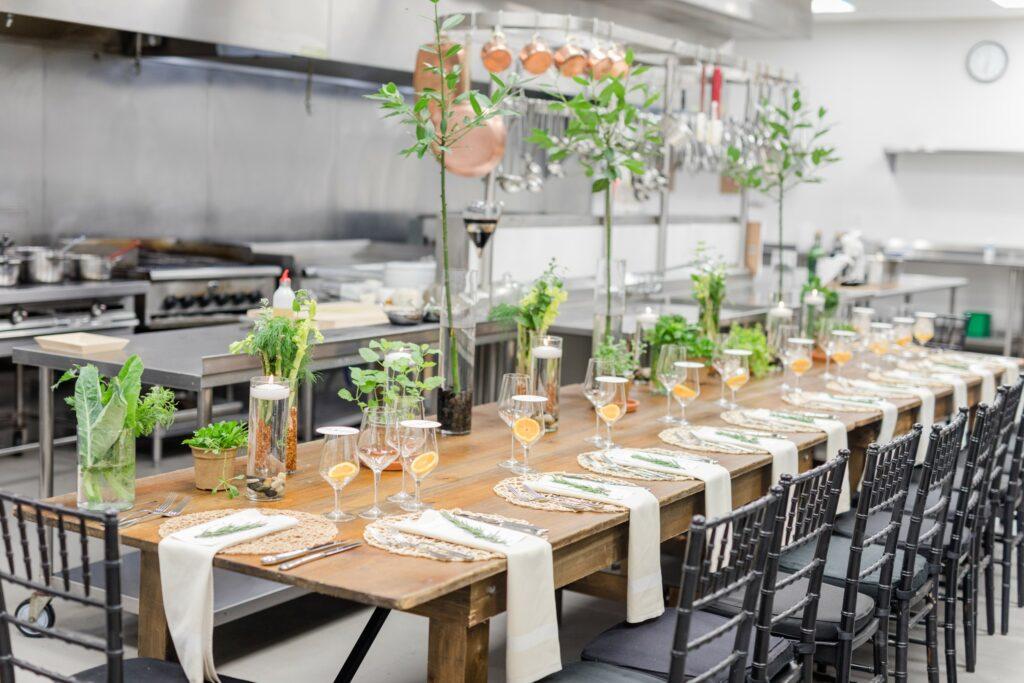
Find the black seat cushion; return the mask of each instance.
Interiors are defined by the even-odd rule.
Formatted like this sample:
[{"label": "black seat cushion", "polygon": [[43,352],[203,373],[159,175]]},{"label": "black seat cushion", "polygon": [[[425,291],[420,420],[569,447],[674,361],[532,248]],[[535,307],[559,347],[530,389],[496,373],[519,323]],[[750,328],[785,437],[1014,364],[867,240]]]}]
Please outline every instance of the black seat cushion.
[{"label": "black seat cushion", "polygon": [[598,662],[581,661],[567,665],[561,671],[544,678],[544,682],[560,683],[658,683],[664,679],[645,674],[635,670],[622,668]]},{"label": "black seat cushion", "polygon": [[[837,516],[833,531],[834,537],[852,538],[856,512],[852,510]],[[868,517],[865,529],[865,536],[870,536],[878,532],[890,521],[891,512],[884,510]],[[900,540],[905,542],[909,528],[909,510],[905,510],[903,521],[900,530]],[[951,522],[945,525],[943,545],[948,546],[951,538],[953,526]],[[931,528],[932,520],[926,519],[922,521],[921,531],[923,535]],[[928,548],[922,546],[919,550],[923,553],[927,552]],[[965,529],[965,536],[970,539],[970,531]],[[930,494],[929,501],[926,507],[931,507],[932,503]],[[941,494],[936,491],[932,492],[937,496]]]},{"label": "black seat cushion", "polygon": [[[587,645],[582,652],[582,659],[635,670],[664,679],[668,676],[676,623],[676,610],[667,610],[661,617],[639,624],[621,623],[601,634]],[[735,636],[733,628],[723,635],[689,653],[686,662],[687,678],[702,674],[732,654]],[[783,638],[772,637],[769,647],[768,678],[773,677],[787,666],[792,659],[791,644]],[[726,617],[698,610],[691,617],[691,639],[717,628],[727,621]],[[751,664],[755,630],[751,628],[751,644],[748,650],[748,668]],[[729,672],[726,668],[710,680],[727,681]]]},{"label": "black seat cushion", "polygon": [[[844,590],[832,585],[822,584],[820,593],[814,639],[819,642],[837,642]],[[807,595],[809,580],[800,579],[775,592],[773,604],[773,614],[777,615],[786,611],[803,599]],[[874,613],[875,601],[867,595],[858,594],[855,609],[855,631],[859,632],[871,622]],[[775,634],[794,640],[800,640],[803,609],[777,623],[773,630]],[[706,610],[729,617],[737,614],[742,608],[742,593],[736,592],[709,605]]]},{"label": "black seat cushion", "polygon": [[[844,587],[850,553],[850,539],[833,537],[830,542],[825,566],[824,581],[835,586]],[[787,571],[794,572],[807,565],[813,557],[814,547],[810,544],[806,544],[781,555],[780,560],[780,568]],[[928,577],[925,557],[917,555],[914,562],[914,572],[911,589],[915,591],[927,582]],[[877,570],[860,580],[859,591],[872,597],[876,596],[881,569]],[[884,553],[884,548],[876,544],[863,549],[860,566],[862,570],[878,561]],[[897,550],[892,574],[894,586],[900,574],[903,561],[903,551]]]},{"label": "black seat cushion", "polygon": [[[124,660],[123,679],[126,683],[189,683],[179,664],[150,658],[134,658]],[[106,683],[108,679],[106,664],[79,673],[74,676],[75,680],[84,683]],[[222,683],[249,683],[248,681],[220,674],[219,678]]]}]

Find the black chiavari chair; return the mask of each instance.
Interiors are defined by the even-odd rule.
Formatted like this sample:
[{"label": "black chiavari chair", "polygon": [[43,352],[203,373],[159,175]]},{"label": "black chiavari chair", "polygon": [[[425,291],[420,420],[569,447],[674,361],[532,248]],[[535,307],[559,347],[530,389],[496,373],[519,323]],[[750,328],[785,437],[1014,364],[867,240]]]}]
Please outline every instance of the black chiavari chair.
[{"label": "black chiavari chair", "polygon": [[934,323],[934,336],[925,346],[950,350],[963,350],[965,345],[966,331],[970,318],[970,314],[959,315],[951,314],[937,314]]},{"label": "black chiavari chair", "polygon": [[[121,587],[121,561],[119,549],[117,516],[114,512],[96,513],[44,503],[10,493],[0,492],[0,530],[6,562],[0,561],[0,682],[14,683],[19,669],[51,680],[72,683],[114,683],[141,681],[149,683],[181,683],[186,680],[181,668],[175,663],[145,658],[123,659]],[[22,618],[7,608],[7,586],[30,591],[43,601],[59,600],[77,604],[104,613],[105,635],[100,637]],[[105,655],[106,664],[68,676],[14,655],[11,624],[36,636],[79,646]],[[102,539],[103,577],[94,577],[90,565],[90,545],[86,532],[88,526],[96,527]],[[238,679],[220,675],[225,683],[246,683]],[[39,520],[46,520],[54,532],[49,532]],[[97,584],[103,584],[102,596],[98,595]],[[78,543],[68,537],[72,534],[78,534]],[[78,563],[80,574],[76,574],[73,562]],[[56,661],[51,652],[48,660]]]},{"label": "black chiavari chair", "polygon": [[1016,550],[1017,607],[1024,607],[1024,480],[1024,420],[1019,420],[1013,450],[1006,477],[1006,493],[1001,503],[1002,587],[1002,618],[1001,631],[1004,636],[1008,633],[1011,577],[1011,557]]}]

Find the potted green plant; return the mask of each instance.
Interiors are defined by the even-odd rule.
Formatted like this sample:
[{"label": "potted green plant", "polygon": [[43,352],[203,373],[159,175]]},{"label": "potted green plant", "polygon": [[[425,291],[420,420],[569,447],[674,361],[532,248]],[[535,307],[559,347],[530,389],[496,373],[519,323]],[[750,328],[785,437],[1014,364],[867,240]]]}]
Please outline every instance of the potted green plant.
[{"label": "potted green plant", "polygon": [[726,291],[726,270],[724,262],[719,258],[712,257],[707,250],[703,242],[699,242],[697,248],[696,271],[690,275],[693,285],[693,295],[698,303],[699,311],[698,317],[700,327],[705,337],[712,339],[716,338],[720,327],[720,315],[721,307]]},{"label": "potted green plant", "polygon": [[133,506],[135,498],[135,446],[137,438],[151,435],[156,426],[166,428],[173,425],[176,407],[173,391],[156,385],[143,395],[141,381],[143,364],[137,355],[131,355],[115,377],[103,378],[94,365],[76,366],[65,372],[52,388],[74,379],[74,394],[65,400],[75,413],[77,428],[78,478],[77,507],[93,510],[124,510]]},{"label": "potted green plant", "polygon": [[316,325],[316,302],[307,290],[300,290],[295,293],[292,309],[294,316],[290,317],[275,315],[269,301],[264,299],[252,330],[243,340],[232,343],[229,348],[230,353],[250,355],[259,358],[263,375],[287,379],[293,388],[292,393],[288,400],[289,416],[288,442],[286,449],[286,469],[290,472],[297,470],[298,400],[296,388],[303,382],[315,382],[316,376],[309,368],[311,346],[323,341],[323,337]]},{"label": "potted green plant", "polygon": [[475,345],[475,324],[472,301],[461,302],[463,295],[476,293],[472,273],[453,271],[450,261],[448,223],[446,156],[471,130],[484,126],[496,116],[518,115],[504,106],[504,101],[518,90],[518,79],[514,75],[507,82],[491,73],[492,88],[489,96],[470,88],[452,98],[464,76],[462,67],[456,64],[449,67],[449,59],[459,54],[463,47],[448,39],[446,34],[460,25],[465,17],[459,13],[442,19],[439,10],[439,0],[429,0],[433,6],[433,35],[430,43],[421,49],[437,57],[437,65],[424,63],[421,69],[437,77],[439,88],[424,88],[410,105],[394,83],[388,83],[367,97],[378,102],[386,118],[396,118],[414,132],[414,142],[400,153],[406,157],[414,155],[421,160],[429,150],[439,163],[443,294],[440,337],[442,385],[438,397],[438,417],[445,434],[467,434],[471,428],[473,368]]},{"label": "potted green plant", "polygon": [[343,400],[356,403],[363,410],[392,402],[401,396],[419,397],[440,386],[443,380],[440,376],[425,377],[425,371],[437,365],[431,358],[438,355],[438,351],[425,344],[421,345],[382,339],[370,341],[368,345],[359,350],[360,357],[372,367],[351,367],[349,371],[354,391],[342,387],[337,394]]},{"label": "potted green plant", "polygon": [[499,304],[490,311],[489,319],[493,321],[514,321],[517,327],[516,352],[517,372],[525,374],[530,373],[530,350],[534,345],[533,339],[547,334],[548,330],[557,318],[559,308],[568,298],[562,277],[558,272],[556,260],[552,258],[547,268],[517,304]]},{"label": "potted green plant", "polygon": [[[768,141],[755,161],[738,148],[730,145],[726,157],[726,175],[743,187],[757,190],[776,204],[777,212],[778,245],[781,252],[784,234],[784,202],[788,193],[803,184],[818,184],[823,180],[819,173],[825,167],[838,161],[834,148],[823,143],[823,139],[831,129],[825,122],[827,110],[821,106],[815,112],[805,107],[799,90],[795,90],[780,104],[764,101],[758,105],[758,115],[754,120],[753,135]],[[778,267],[777,291],[772,301],[785,301],[784,271],[780,260]]]},{"label": "potted green plant", "polygon": [[759,378],[768,374],[771,370],[771,365],[773,357],[768,345],[767,337],[760,323],[756,323],[752,326],[732,325],[726,340],[726,348],[744,349],[752,352],[748,360],[749,371],[752,377]]},{"label": "potted green plant", "polygon": [[182,444],[190,447],[194,461],[194,475],[195,485],[198,489],[215,491],[221,488],[226,488],[235,479],[234,462],[240,448],[247,444],[248,431],[244,422],[234,421],[223,421],[201,427],[195,430],[190,438],[184,440]]},{"label": "potted green plant", "polygon": [[549,161],[560,161],[572,155],[579,161],[591,183],[591,192],[603,194],[604,258],[599,264],[595,301],[594,349],[598,348],[608,337],[619,335],[625,306],[625,262],[615,263],[612,252],[613,186],[616,182],[647,173],[661,148],[662,136],[658,121],[648,111],[662,96],[651,90],[648,84],[633,80],[647,71],[647,66],[634,66],[633,50],[627,50],[625,57],[628,69],[624,75],[608,75],[598,78],[590,74],[577,76],[573,79],[580,88],[578,93],[570,98],[557,91],[551,91],[551,111],[568,113],[568,124],[563,134],[556,136],[543,129],[534,129],[528,140],[549,151]]}]

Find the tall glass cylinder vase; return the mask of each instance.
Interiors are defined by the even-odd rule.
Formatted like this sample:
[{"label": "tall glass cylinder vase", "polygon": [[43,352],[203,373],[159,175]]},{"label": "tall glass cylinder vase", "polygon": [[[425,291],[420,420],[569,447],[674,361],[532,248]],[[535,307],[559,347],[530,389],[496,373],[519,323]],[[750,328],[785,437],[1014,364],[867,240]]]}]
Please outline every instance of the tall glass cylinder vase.
[{"label": "tall glass cylinder vase", "polygon": [[545,432],[557,432],[559,417],[559,396],[561,380],[561,367],[563,341],[561,337],[550,335],[537,335],[533,337],[531,348],[531,382],[539,393],[547,398],[544,419]]},{"label": "tall glass cylinder vase", "polygon": [[269,376],[253,377],[250,382],[249,415],[249,431],[245,494],[248,499],[255,501],[273,501],[282,498],[285,490],[287,446],[290,416],[290,398],[293,393],[292,383],[284,378]]},{"label": "tall glass cylinder vase", "polygon": [[89,440],[78,434],[78,463],[77,504],[79,508],[97,511],[130,509],[135,503],[135,475],[136,471],[135,452],[136,442],[134,434],[129,429],[122,429],[114,435],[112,442],[97,432]]},{"label": "tall glass cylinder vase", "polygon": [[450,270],[447,279],[447,285],[443,287],[440,316],[440,369],[444,382],[438,392],[438,419],[441,424],[442,433],[449,435],[461,435],[470,433],[473,401],[476,318],[474,314],[477,294],[477,275],[476,271]]},{"label": "tall glass cylinder vase", "polygon": [[597,348],[609,337],[617,339],[622,338],[626,303],[626,260],[614,260],[600,259],[598,263],[594,296],[594,324],[592,349],[596,352]]}]

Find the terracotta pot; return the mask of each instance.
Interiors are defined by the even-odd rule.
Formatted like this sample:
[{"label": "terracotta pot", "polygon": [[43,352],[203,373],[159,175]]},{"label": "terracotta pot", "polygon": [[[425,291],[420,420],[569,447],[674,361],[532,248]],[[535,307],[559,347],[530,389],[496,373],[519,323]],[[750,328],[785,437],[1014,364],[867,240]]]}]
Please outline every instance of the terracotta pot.
[{"label": "terracotta pot", "polygon": [[485,43],[480,52],[482,62],[485,68],[492,73],[499,73],[509,68],[513,60],[513,54],[508,46],[504,35],[500,32],[495,32],[487,43]]},{"label": "terracotta pot", "polygon": [[588,68],[588,60],[587,53],[575,43],[574,39],[570,37],[564,45],[559,48],[555,55],[555,64],[561,74],[567,77],[573,77],[581,75]]},{"label": "terracotta pot", "polygon": [[196,488],[203,490],[213,490],[221,480],[229,480],[236,475],[234,461],[237,456],[238,448],[224,450],[219,452],[208,451],[203,449],[191,448],[194,461],[194,476]]},{"label": "terracotta pot", "polygon": [[525,45],[521,50],[519,54],[519,58],[525,70],[530,73],[536,75],[544,74],[554,63],[554,56],[550,48],[541,36],[535,34],[530,42]]}]

